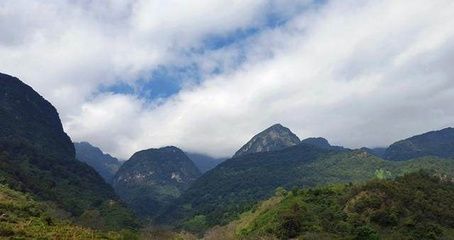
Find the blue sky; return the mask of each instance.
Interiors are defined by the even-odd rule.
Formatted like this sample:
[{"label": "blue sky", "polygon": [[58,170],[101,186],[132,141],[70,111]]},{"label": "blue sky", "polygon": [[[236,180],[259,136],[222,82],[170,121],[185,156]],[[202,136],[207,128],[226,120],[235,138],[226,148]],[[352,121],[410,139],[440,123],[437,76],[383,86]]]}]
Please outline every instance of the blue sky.
[{"label": "blue sky", "polygon": [[[179,66],[171,65],[162,65],[156,67],[144,76],[128,84],[127,82],[120,79],[114,84],[98,86],[101,93],[110,92],[116,94],[130,94],[135,95],[150,101],[161,100],[172,96],[176,94],[183,88],[184,84],[198,84],[204,79],[196,63],[191,62]],[[237,66],[241,65],[246,59],[245,53],[248,49],[242,49],[241,43],[252,37],[259,35],[261,32],[279,28],[283,26],[296,15],[308,8],[315,8],[320,7],[327,1],[323,0],[315,0],[309,5],[297,5],[290,14],[286,12],[273,11],[272,9],[265,14],[264,19],[258,24],[235,29],[232,31],[220,34],[209,34],[201,40],[201,45],[184,51],[186,55],[202,55],[207,52],[214,51],[234,45],[238,47],[242,53],[235,59]],[[216,75],[223,73],[221,68],[216,68],[208,73]]]}]

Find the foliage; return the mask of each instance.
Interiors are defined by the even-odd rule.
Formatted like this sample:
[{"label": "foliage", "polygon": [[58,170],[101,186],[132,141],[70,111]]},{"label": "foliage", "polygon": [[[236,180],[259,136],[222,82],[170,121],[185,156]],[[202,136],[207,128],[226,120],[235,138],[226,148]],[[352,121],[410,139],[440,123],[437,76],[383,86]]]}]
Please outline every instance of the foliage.
[{"label": "foliage", "polygon": [[426,157],[404,161],[390,161],[381,159],[362,150],[340,150],[324,149],[303,144],[279,151],[253,154],[227,160],[205,174],[195,182],[159,220],[163,222],[180,226],[186,221],[196,215],[205,215],[210,227],[217,225],[223,225],[238,218],[241,213],[251,208],[259,201],[270,197],[274,194],[277,187],[283,187],[290,190],[296,187],[311,187],[333,183],[353,183],[366,181],[377,177],[386,179],[394,176],[398,176],[423,169],[431,169],[441,174],[454,175],[454,160],[431,157]]},{"label": "foliage", "polygon": [[196,215],[191,219],[187,221],[183,224],[183,228],[191,232],[201,232],[205,231],[208,227],[207,221],[206,220],[206,216],[202,215]]},{"label": "foliage", "polygon": [[388,239],[454,239],[452,232],[454,228],[454,206],[452,202],[454,198],[454,184],[448,181],[444,181],[425,172],[419,172],[400,177],[395,180],[377,179],[359,185],[329,186],[300,190],[297,195],[289,191],[285,197],[275,197],[263,202],[256,208],[241,215],[241,218],[223,227],[217,227],[207,233],[207,236],[222,232],[226,229],[235,232],[234,236],[227,239],[255,239],[268,238],[287,239],[291,238],[308,239],[346,239],[365,240]]},{"label": "foliage", "polygon": [[138,234],[131,230],[111,231],[101,231],[79,226],[73,224],[71,219],[60,210],[51,204],[37,201],[30,196],[20,192],[11,189],[3,185],[0,185],[0,238],[3,239],[91,239],[137,239]]},{"label": "foliage", "polygon": [[388,179],[392,177],[392,173],[390,171],[382,169],[382,168],[375,170],[375,177],[379,179]]}]

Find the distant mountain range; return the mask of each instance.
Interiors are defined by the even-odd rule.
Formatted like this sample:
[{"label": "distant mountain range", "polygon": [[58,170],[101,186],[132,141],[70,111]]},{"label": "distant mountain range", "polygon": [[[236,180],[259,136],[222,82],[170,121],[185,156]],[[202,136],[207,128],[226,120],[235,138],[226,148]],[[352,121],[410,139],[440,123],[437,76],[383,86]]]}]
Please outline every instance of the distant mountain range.
[{"label": "distant mountain range", "polygon": [[[187,191],[186,190],[173,206],[160,217],[160,221],[185,226],[203,217],[206,221],[205,227],[226,223],[238,217],[239,214],[253,206],[258,201],[270,197],[277,187],[284,187],[288,189],[295,187],[309,187],[331,183],[343,183],[364,181],[378,176],[385,177],[398,176],[421,169],[431,169],[441,174],[454,175],[454,160],[432,156],[423,156],[403,161],[386,160],[379,157],[369,149],[352,150],[337,146],[331,146],[327,140],[322,138],[315,138],[305,139],[300,143],[296,143],[296,139],[288,129],[279,125],[275,125],[256,135],[231,159],[225,161],[196,180]],[[454,143],[454,136],[450,141]],[[280,146],[275,148],[269,146]]]},{"label": "distant mountain range", "polygon": [[202,173],[204,173],[212,169],[222,162],[226,160],[226,158],[216,158],[203,154],[186,152],[186,154],[194,163],[200,171]]},{"label": "distant mountain range", "polygon": [[82,142],[78,143],[74,143],[76,153],[76,157],[78,160],[86,163],[92,167],[103,177],[106,182],[110,184],[114,176],[122,164],[117,158],[115,158],[108,154],[103,153],[102,150],[97,147],[93,146],[87,142]]}]

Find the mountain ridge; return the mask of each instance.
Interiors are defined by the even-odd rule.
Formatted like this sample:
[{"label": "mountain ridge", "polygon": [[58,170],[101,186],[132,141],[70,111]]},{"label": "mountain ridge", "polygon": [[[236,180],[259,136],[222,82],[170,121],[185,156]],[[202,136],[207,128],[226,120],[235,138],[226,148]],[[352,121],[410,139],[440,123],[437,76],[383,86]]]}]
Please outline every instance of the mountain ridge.
[{"label": "mountain ridge", "polygon": [[417,135],[398,141],[390,145],[386,150],[384,154],[385,159],[400,161],[404,161],[412,158],[426,156],[435,156],[445,158],[454,158],[454,128],[450,127],[439,130],[432,131]]}]

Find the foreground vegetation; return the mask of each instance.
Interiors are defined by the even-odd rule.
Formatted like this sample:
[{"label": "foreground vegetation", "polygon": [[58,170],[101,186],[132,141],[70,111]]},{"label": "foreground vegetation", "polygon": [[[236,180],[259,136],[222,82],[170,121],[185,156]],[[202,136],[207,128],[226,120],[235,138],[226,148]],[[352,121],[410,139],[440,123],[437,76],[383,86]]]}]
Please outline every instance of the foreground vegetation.
[{"label": "foreground vegetation", "polygon": [[4,185],[0,185],[0,239],[93,239],[138,239],[138,233],[131,230],[107,231],[94,230],[90,228],[74,224],[75,219],[71,219],[69,213],[57,208],[52,203],[46,202],[35,201],[32,196],[11,189]]},{"label": "foreground vegetation", "polygon": [[378,179],[359,185],[334,185],[305,190],[295,189],[288,192],[281,188],[277,190],[275,196],[263,202],[253,209],[243,214],[240,219],[222,227],[215,227],[205,235],[205,239],[287,239],[291,238],[300,239],[348,239],[363,240],[386,239],[454,239],[454,186],[452,179],[423,172],[418,172],[399,177],[394,180]]}]

